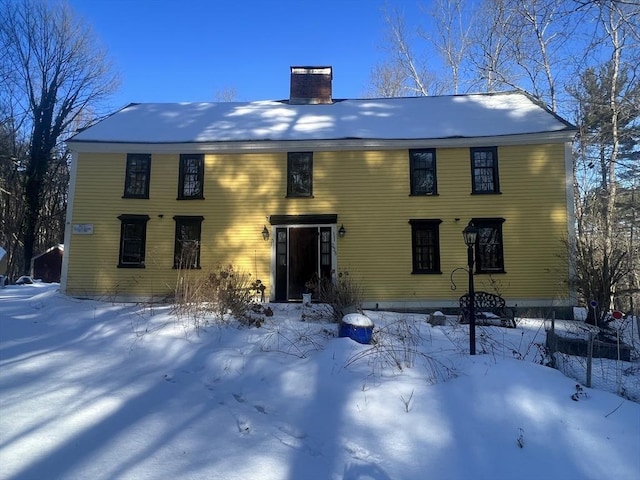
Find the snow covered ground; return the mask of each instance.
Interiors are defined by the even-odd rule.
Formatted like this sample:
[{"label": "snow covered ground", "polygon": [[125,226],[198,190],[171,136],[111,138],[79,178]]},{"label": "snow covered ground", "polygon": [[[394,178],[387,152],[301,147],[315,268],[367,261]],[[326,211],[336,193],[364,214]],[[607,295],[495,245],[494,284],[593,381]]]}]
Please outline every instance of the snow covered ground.
[{"label": "snow covered ground", "polygon": [[37,284],[0,288],[0,479],[272,479],[305,480],[490,479],[595,479],[638,480],[640,476],[640,405],[605,391],[585,388],[576,398],[576,381],[538,363],[545,334],[541,319],[522,319],[517,329],[478,327],[478,356],[468,356],[468,328],[458,325],[430,326],[422,315],[366,312],[375,323],[375,347],[336,337],[337,326],[315,318],[312,307],[271,304],[274,314],[258,329],[231,324],[208,327],[197,335],[187,328],[187,320],[173,317],[168,306],[125,305],[74,299],[60,295],[56,285]]}]

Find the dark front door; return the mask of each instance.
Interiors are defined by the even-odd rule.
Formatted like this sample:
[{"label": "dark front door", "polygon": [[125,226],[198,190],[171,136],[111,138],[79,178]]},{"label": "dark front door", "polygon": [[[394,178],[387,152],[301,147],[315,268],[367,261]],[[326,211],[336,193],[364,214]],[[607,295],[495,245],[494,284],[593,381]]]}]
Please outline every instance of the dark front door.
[{"label": "dark front door", "polygon": [[275,301],[301,301],[303,293],[313,293],[313,298],[317,298],[317,293],[310,290],[307,286],[308,282],[318,278],[330,278],[332,273],[332,226],[306,226],[286,227],[276,227],[275,272]]},{"label": "dark front door", "polygon": [[301,227],[297,228],[290,228],[289,233],[289,278],[288,299],[293,300],[297,300],[302,299],[302,294],[308,292],[306,285],[309,281],[318,276],[318,260],[319,232],[317,227]]}]

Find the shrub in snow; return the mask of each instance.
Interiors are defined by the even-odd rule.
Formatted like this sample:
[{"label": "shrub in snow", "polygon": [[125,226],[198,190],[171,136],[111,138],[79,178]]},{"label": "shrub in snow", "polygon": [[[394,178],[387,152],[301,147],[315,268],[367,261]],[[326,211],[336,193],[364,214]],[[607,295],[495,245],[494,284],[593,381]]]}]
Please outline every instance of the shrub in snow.
[{"label": "shrub in snow", "polygon": [[210,272],[204,279],[203,287],[206,295],[209,299],[209,305],[216,316],[221,321],[229,314],[242,322],[246,319],[246,314],[250,304],[254,296],[253,290],[256,286],[252,284],[251,274],[247,272],[235,270],[233,266],[229,265],[224,267],[218,267],[218,270]]},{"label": "shrub in snow", "polygon": [[428,318],[428,323],[434,326],[441,326],[446,324],[446,317],[442,312],[438,311],[431,313]]},{"label": "shrub in snow", "polygon": [[256,317],[255,313],[267,315],[266,311],[251,311],[250,308],[256,299],[261,297],[264,291],[264,286],[260,280],[252,280],[250,273],[235,268],[230,265],[218,267],[203,276],[182,276],[175,291],[175,299],[176,303],[174,311],[178,318],[187,318],[189,326],[197,331],[207,324],[212,314],[215,321],[220,322],[235,319],[246,325],[261,325],[260,317]]},{"label": "shrub in snow", "polygon": [[429,374],[426,379],[428,383],[433,384],[455,377],[457,373],[454,367],[446,365],[436,358],[426,353],[424,346],[429,340],[421,335],[421,325],[423,325],[423,315],[394,315],[393,321],[388,321],[382,316],[376,320],[376,327],[373,332],[373,339],[371,347],[357,352],[348,359],[345,367],[362,360],[368,361],[373,369],[372,375],[383,375],[394,372],[401,372],[408,368],[414,367],[417,361],[424,363],[424,367]]},{"label": "shrub in snow", "polygon": [[363,295],[362,288],[355,278],[351,276],[348,271],[338,273],[337,277],[335,281],[331,278],[315,278],[306,284],[307,287],[316,293],[319,302],[327,306],[331,319],[338,324],[347,313],[362,312],[362,299]]},{"label": "shrub in snow", "polygon": [[584,390],[581,385],[577,384],[575,386],[576,392],[572,394],[571,398],[573,399],[571,400],[577,401],[581,398],[588,398],[588,393],[584,391]]}]

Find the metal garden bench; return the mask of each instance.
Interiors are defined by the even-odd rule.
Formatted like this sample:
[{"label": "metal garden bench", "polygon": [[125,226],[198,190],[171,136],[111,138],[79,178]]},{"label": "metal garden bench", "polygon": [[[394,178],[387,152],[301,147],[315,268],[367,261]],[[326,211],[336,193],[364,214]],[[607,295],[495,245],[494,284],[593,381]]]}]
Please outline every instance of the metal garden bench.
[{"label": "metal garden bench", "polygon": [[[475,321],[476,325],[498,325],[503,327],[516,328],[515,315],[515,307],[507,307],[505,301],[501,296],[482,291],[478,291],[474,293]],[[469,323],[470,315],[469,307],[470,305],[470,297],[468,293],[460,297],[459,302],[460,308],[459,317],[460,323]]]}]

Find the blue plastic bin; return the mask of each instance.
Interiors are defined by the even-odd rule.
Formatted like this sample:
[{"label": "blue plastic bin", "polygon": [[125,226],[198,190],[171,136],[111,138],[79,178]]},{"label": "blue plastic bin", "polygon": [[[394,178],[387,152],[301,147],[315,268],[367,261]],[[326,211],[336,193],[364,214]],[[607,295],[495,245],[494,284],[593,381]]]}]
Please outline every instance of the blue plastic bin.
[{"label": "blue plastic bin", "polygon": [[350,318],[350,315],[346,315],[340,323],[339,330],[339,337],[347,337],[361,344],[370,344],[371,342],[373,330],[373,322],[369,321],[369,325],[360,325],[366,322],[358,321],[359,325],[355,325],[349,322]]}]

